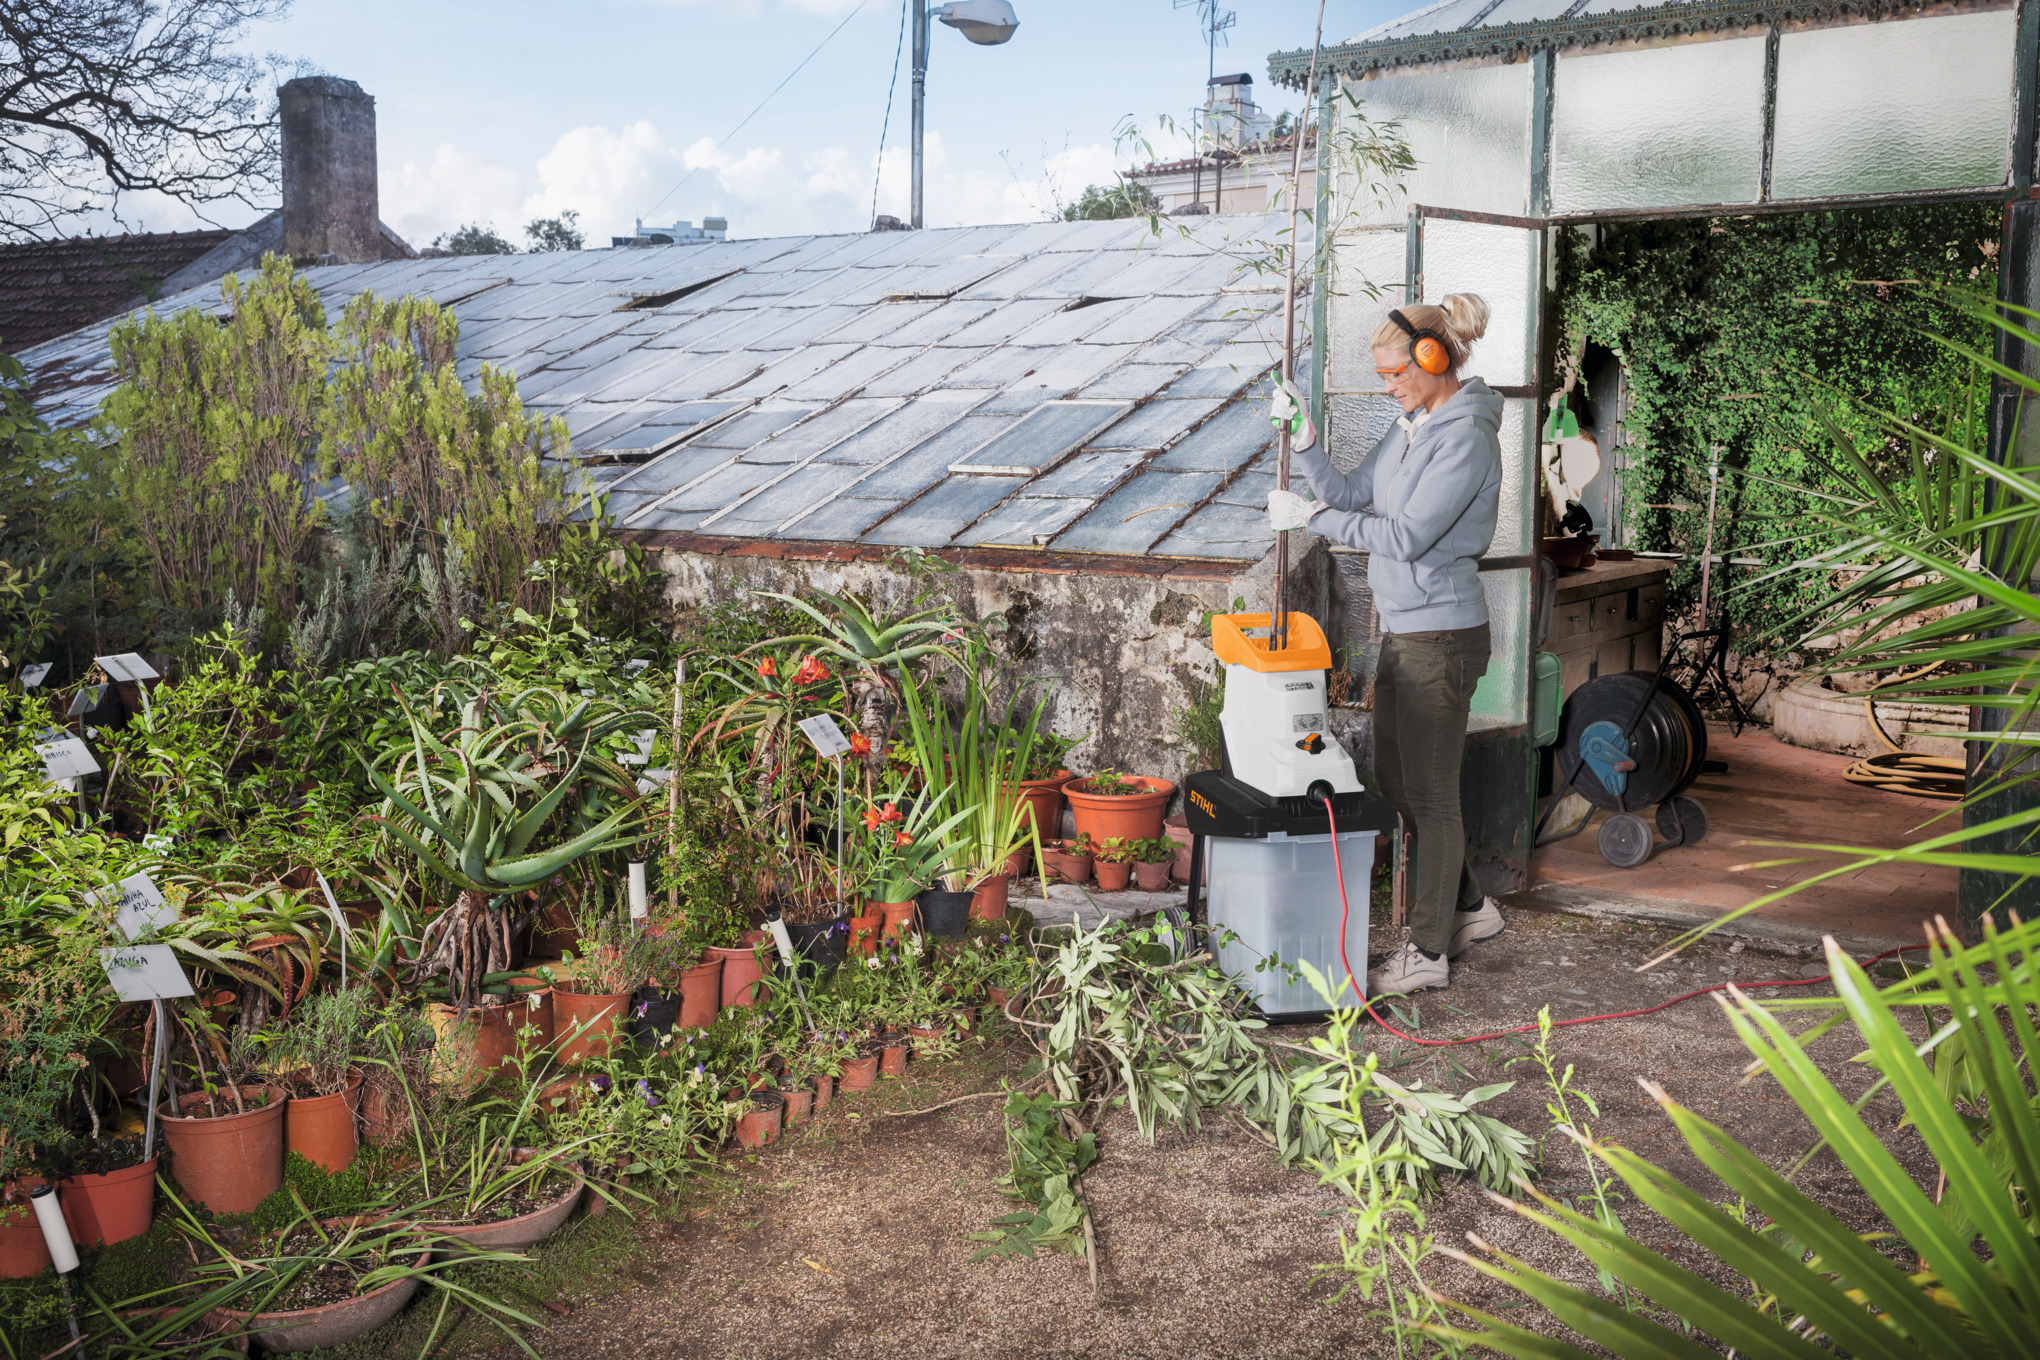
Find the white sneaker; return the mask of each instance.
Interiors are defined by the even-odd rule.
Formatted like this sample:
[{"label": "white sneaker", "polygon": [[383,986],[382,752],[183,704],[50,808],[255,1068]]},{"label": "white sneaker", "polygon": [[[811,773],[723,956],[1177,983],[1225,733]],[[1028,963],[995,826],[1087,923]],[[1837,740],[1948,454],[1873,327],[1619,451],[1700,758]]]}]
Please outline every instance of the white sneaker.
[{"label": "white sneaker", "polygon": [[1457,958],[1470,945],[1499,935],[1505,930],[1505,922],[1498,905],[1492,897],[1486,897],[1479,908],[1472,912],[1455,912],[1455,927],[1448,950],[1448,958]]},{"label": "white sneaker", "polygon": [[1449,968],[1445,958],[1429,959],[1413,944],[1406,942],[1377,968],[1368,971],[1366,982],[1369,996],[1398,995],[1426,990],[1446,988],[1449,984]]}]

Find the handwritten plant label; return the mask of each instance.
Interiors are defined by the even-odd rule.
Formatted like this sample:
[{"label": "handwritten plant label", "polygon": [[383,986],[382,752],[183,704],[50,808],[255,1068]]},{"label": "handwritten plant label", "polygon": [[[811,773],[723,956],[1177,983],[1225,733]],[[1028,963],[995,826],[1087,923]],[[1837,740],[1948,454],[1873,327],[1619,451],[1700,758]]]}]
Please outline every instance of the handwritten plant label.
[{"label": "handwritten plant label", "polygon": [[632,739],[637,748],[635,753],[625,753],[619,756],[619,763],[642,765],[647,764],[658,734],[656,728],[645,728],[635,733]]},{"label": "handwritten plant label", "polygon": [[105,905],[111,900],[115,907],[115,921],[125,938],[132,940],[176,923],[177,915],[151,877],[145,872],[136,874],[108,888],[87,893],[87,900],[94,905]]},{"label": "handwritten plant label", "polygon": [[821,714],[800,721],[797,725],[815,746],[820,755],[826,758],[840,757],[851,750],[850,742],[831,715]]},{"label": "handwritten plant label", "polygon": [[195,995],[169,944],[112,946],[98,950],[102,965],[118,997],[123,1001],[158,1000]]},{"label": "handwritten plant label", "polygon": [[46,779],[53,783],[60,783],[101,771],[100,766],[82,739],[55,729],[45,729],[33,743],[36,754],[44,764]]},{"label": "handwritten plant label", "polygon": [[20,681],[25,689],[39,687],[52,669],[54,663],[35,663],[22,666],[19,675]]}]

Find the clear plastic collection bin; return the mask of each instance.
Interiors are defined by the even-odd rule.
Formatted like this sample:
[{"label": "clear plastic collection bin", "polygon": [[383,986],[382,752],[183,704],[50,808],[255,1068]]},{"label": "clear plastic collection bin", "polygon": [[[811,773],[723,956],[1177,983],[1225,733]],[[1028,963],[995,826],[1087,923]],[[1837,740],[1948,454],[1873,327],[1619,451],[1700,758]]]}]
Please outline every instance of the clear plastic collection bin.
[{"label": "clear plastic collection bin", "polygon": [[[1335,989],[1347,981],[1339,949],[1340,898],[1330,833],[1292,837],[1276,831],[1263,840],[1208,837],[1205,844],[1207,920],[1239,937],[1219,950],[1218,965],[1237,977],[1263,1013],[1272,1018],[1321,1016],[1328,1009],[1325,1000],[1301,977],[1292,986],[1281,969],[1254,970],[1267,958],[1279,958],[1284,965],[1307,959]],[[1368,940],[1370,879],[1376,851],[1376,831],[1351,831],[1338,834],[1338,847],[1348,904],[1345,946],[1357,982],[1364,986]],[[1351,1005],[1358,999],[1349,987],[1340,999]]]}]

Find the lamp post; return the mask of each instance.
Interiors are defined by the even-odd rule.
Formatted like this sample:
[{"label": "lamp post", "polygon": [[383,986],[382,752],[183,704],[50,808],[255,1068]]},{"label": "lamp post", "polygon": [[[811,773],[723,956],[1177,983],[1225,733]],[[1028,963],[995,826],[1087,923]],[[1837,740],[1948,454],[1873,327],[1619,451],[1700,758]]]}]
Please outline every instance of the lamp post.
[{"label": "lamp post", "polygon": [[1009,41],[1019,24],[1009,0],[954,0],[930,10],[926,0],[914,0],[912,72],[910,227],[917,230],[923,227],[923,155],[925,79],[928,57],[929,21],[932,16],[960,31],[970,42],[981,45],[999,45]]}]

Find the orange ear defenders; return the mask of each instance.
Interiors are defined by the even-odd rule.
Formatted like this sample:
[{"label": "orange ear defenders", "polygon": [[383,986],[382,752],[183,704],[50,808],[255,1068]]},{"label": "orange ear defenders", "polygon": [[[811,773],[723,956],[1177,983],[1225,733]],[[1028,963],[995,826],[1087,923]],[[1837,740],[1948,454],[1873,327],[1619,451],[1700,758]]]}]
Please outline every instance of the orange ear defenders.
[{"label": "orange ear defenders", "polygon": [[1401,310],[1393,310],[1388,314],[1390,320],[1410,337],[1409,350],[1410,357],[1422,371],[1434,375],[1442,375],[1451,368],[1450,348],[1436,332],[1414,326]]}]

